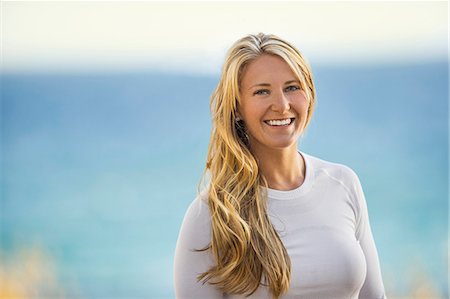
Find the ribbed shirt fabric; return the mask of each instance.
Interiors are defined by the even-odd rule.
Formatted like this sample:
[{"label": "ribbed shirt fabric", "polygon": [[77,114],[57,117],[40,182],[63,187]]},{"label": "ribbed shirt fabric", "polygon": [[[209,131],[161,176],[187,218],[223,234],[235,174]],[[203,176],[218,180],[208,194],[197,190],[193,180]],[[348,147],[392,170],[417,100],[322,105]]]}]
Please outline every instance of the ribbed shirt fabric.
[{"label": "ribbed shirt fabric", "polygon": [[[353,170],[341,164],[331,163],[300,152],[305,162],[305,179],[300,187],[287,191],[267,189],[268,200],[267,207],[269,218],[277,231],[289,255],[291,262],[291,282],[289,291],[280,298],[322,299],[386,299],[380,268],[378,256],[370,226],[367,205],[359,179]],[[176,298],[220,299],[271,299],[268,287],[261,286],[250,296],[224,294],[211,284],[198,282],[196,277],[214,265],[214,259],[209,251],[197,252],[192,250],[206,247],[211,241],[211,221],[205,191],[192,201],[186,213],[179,234],[174,257],[174,282]]]}]

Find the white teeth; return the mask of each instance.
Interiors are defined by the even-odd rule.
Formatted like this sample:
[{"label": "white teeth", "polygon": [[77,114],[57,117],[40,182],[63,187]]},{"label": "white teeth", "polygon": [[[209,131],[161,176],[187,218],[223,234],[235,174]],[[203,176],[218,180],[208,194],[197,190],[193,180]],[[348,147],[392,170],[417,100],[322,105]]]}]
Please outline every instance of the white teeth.
[{"label": "white teeth", "polygon": [[289,117],[288,119],[280,120],[270,120],[266,121],[269,125],[274,126],[278,126],[289,125],[291,123],[291,119]]}]

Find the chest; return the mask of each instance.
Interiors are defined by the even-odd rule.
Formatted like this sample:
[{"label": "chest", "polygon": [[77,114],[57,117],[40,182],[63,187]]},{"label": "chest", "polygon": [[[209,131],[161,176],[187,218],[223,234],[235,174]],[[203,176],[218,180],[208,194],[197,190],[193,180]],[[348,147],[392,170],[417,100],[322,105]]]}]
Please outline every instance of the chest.
[{"label": "chest", "polygon": [[[348,227],[343,226],[339,227],[336,223],[330,224],[328,219],[321,224],[297,225],[291,225],[281,234],[281,239],[288,252],[291,262],[291,283],[289,293],[283,298],[356,298],[362,286],[366,275],[366,263],[363,251],[354,236],[354,232]],[[342,224],[347,223],[343,219]]]},{"label": "chest", "polygon": [[[300,201],[268,201],[268,215],[287,251],[291,261],[291,282],[289,291],[282,298],[322,299],[323,298],[356,299],[364,282],[366,274],[366,262],[364,254],[355,236],[357,212],[351,199],[345,189],[337,187],[333,189],[327,189],[326,195],[311,193],[309,198],[304,198]],[[260,287],[250,298],[270,298],[267,287]],[[231,296],[230,298],[241,298]]]},{"label": "chest", "polygon": [[284,298],[356,298],[364,282],[366,274],[366,263],[364,253],[355,237],[357,210],[348,192],[343,188],[337,185],[335,189],[327,190],[326,194],[314,194],[300,202],[269,202],[268,213],[272,223],[277,231],[289,255],[291,262],[291,284],[289,292]]}]

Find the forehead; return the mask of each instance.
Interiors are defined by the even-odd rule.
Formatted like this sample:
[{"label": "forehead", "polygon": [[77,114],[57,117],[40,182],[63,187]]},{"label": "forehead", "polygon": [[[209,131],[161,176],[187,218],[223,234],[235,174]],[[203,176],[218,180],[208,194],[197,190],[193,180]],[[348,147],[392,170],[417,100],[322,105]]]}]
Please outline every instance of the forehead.
[{"label": "forehead", "polygon": [[296,76],[289,66],[281,57],[274,55],[265,54],[257,58],[247,65],[243,73],[241,83],[243,87],[261,83],[265,83],[274,84],[280,82],[285,82],[289,80],[295,80]]}]

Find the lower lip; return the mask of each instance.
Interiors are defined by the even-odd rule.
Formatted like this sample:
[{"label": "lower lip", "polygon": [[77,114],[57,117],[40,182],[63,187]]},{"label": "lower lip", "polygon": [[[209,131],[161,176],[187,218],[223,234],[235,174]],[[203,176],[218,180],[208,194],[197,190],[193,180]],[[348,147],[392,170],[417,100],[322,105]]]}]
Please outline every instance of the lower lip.
[{"label": "lower lip", "polygon": [[275,129],[283,129],[291,127],[294,124],[295,120],[296,119],[292,120],[290,124],[286,125],[274,126],[270,125],[265,122],[264,123],[269,127]]}]

